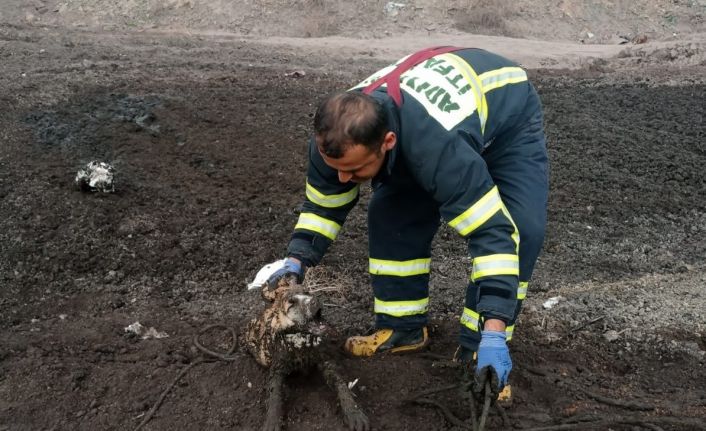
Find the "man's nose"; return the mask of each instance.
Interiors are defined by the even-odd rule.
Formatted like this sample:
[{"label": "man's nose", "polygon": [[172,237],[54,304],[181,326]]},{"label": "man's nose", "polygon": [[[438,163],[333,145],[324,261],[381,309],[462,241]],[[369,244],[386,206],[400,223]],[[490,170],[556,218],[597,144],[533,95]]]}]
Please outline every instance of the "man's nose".
[{"label": "man's nose", "polygon": [[340,182],[342,183],[346,183],[350,181],[354,175],[351,173],[340,171],[338,171],[338,177]]}]

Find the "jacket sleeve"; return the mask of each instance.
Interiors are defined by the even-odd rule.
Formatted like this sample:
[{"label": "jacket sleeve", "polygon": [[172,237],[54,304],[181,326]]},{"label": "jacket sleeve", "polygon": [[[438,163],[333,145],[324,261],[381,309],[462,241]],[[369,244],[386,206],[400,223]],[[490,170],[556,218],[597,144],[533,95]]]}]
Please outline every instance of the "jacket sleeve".
[{"label": "jacket sleeve", "polygon": [[477,151],[478,147],[470,133],[457,130],[448,132],[429,123],[417,128],[415,143],[409,147],[411,169],[420,185],[433,196],[440,205],[440,212],[445,221],[467,240],[469,252],[472,259],[471,281],[479,287],[478,308],[476,312],[485,318],[497,318],[507,322],[512,319],[516,307],[519,272],[519,233],[509,213],[502,202],[497,186],[493,182],[484,160]]},{"label": "jacket sleeve", "polygon": [[337,236],[351,208],[357,203],[359,196],[359,185],[350,182],[344,184],[339,182],[337,172],[325,164],[312,137],[309,143],[309,159],[306,183],[306,198],[302,206],[299,217],[287,249],[287,255],[299,259],[308,267],[317,265],[323,257],[329,246]]}]

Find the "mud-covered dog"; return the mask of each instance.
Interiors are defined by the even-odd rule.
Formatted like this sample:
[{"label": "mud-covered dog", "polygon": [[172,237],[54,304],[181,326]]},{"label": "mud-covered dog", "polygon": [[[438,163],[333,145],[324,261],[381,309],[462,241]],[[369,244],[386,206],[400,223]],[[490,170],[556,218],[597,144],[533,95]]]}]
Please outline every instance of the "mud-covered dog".
[{"label": "mud-covered dog", "polygon": [[293,372],[315,368],[321,372],[328,385],[336,392],[341,408],[344,421],[352,431],[369,431],[369,423],[367,417],[357,404],[346,382],[342,377],[335,362],[326,355],[320,347],[327,333],[327,326],[321,319],[321,307],[319,301],[293,280],[287,278],[280,280],[275,289],[268,288],[266,284],[262,289],[262,298],[269,302],[261,314],[250,321],[247,327],[244,341],[248,350],[259,364],[269,369],[267,411],[264,431],[280,430],[282,426],[283,408],[283,387],[285,377]]}]

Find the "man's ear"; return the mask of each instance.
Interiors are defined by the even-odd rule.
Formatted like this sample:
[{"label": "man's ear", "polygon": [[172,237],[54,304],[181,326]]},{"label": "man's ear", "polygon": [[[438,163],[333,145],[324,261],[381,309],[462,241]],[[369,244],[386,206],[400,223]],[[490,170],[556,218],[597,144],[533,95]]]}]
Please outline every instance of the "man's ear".
[{"label": "man's ear", "polygon": [[388,131],[385,135],[383,139],[383,142],[381,148],[386,152],[391,150],[395,147],[396,143],[396,135],[393,131]]}]

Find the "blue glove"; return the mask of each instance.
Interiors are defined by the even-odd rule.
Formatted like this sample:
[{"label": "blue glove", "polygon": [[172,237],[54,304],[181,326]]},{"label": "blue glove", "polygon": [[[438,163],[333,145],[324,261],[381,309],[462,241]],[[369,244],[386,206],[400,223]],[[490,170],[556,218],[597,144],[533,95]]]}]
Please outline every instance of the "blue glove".
[{"label": "blue glove", "polygon": [[506,343],[506,335],[504,331],[495,331],[483,330],[481,333],[481,340],[478,350],[478,359],[476,371],[476,376],[483,380],[482,385],[483,387],[488,374],[488,367],[490,367],[490,371],[494,372],[495,376],[490,375],[492,384],[497,380],[497,390],[500,391],[507,383],[509,374],[512,368],[512,363],[508,347]]},{"label": "blue glove", "polygon": [[284,266],[276,271],[268,278],[267,283],[269,289],[276,289],[279,281],[283,278],[288,276],[292,276],[296,277],[297,284],[303,282],[305,269],[304,266],[290,258],[285,258]]}]

